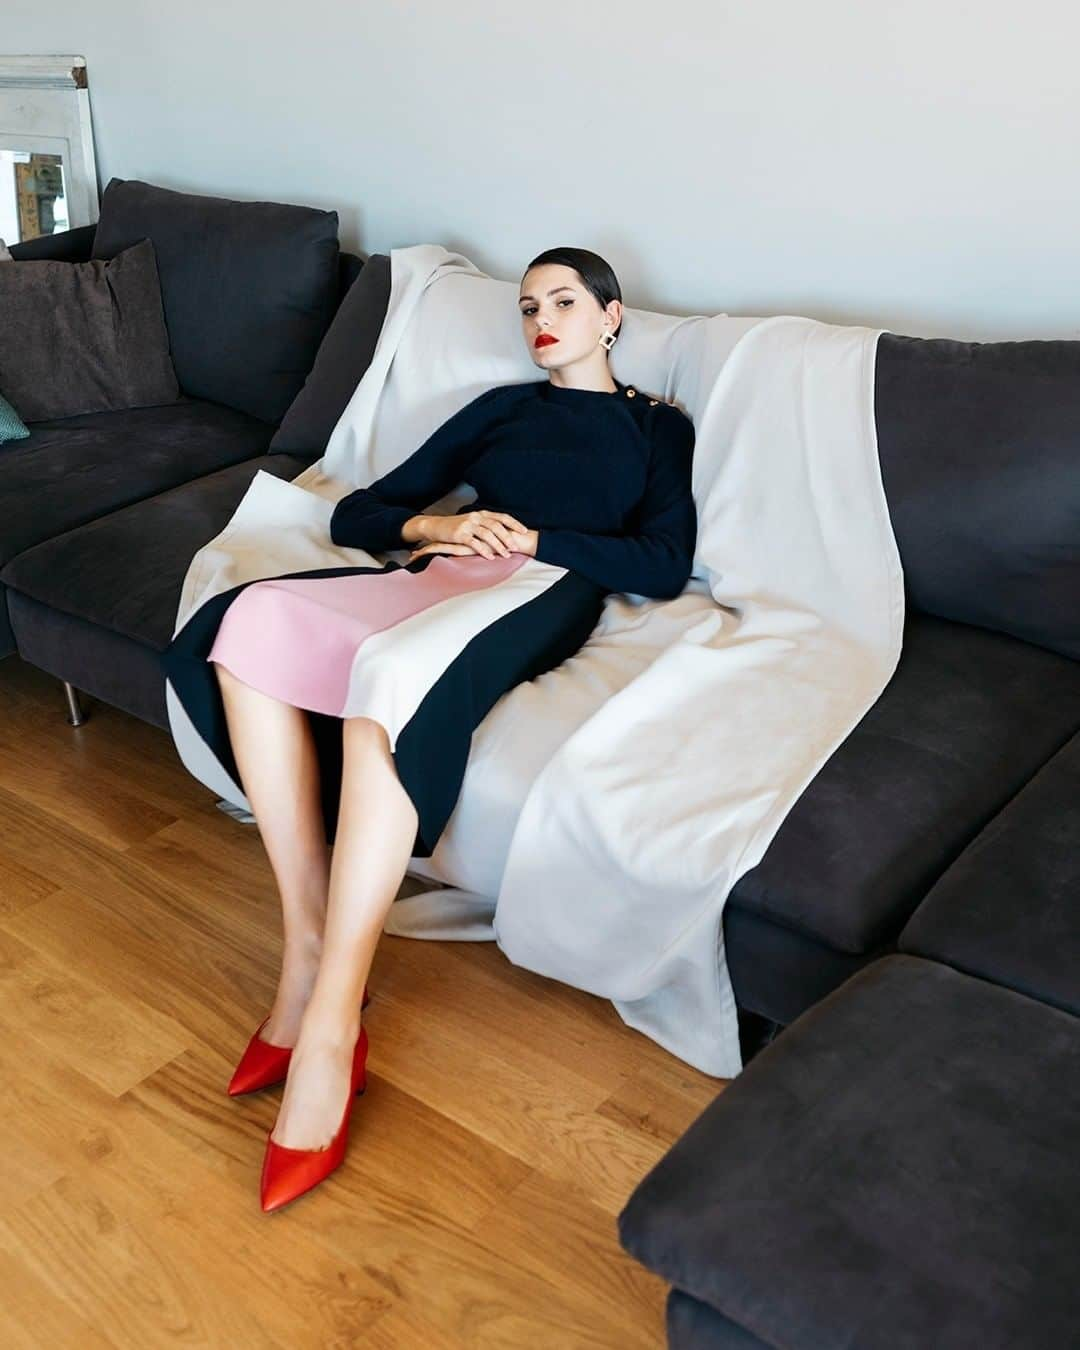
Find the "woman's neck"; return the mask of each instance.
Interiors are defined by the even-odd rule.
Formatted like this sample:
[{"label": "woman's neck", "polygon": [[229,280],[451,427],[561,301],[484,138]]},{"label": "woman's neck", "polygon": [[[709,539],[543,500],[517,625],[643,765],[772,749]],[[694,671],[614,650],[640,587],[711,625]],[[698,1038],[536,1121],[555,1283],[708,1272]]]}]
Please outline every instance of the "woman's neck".
[{"label": "woman's neck", "polygon": [[574,389],[582,391],[613,394],[618,392],[618,386],[611,373],[605,356],[598,365],[587,365],[583,363],[575,363],[581,368],[569,367],[562,369],[553,369],[549,371],[549,382],[553,387],[563,389]]}]

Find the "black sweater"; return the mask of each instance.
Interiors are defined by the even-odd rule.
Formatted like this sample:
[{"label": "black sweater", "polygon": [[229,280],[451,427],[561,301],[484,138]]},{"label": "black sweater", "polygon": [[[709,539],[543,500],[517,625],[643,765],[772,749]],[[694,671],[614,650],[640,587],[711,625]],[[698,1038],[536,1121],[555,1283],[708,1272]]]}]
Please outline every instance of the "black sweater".
[{"label": "black sweater", "polygon": [[691,575],[698,523],[690,485],[695,426],[678,408],[617,382],[617,393],[563,388],[544,380],[493,387],[451,416],[409,458],[367,487],[357,489],[337,502],[329,525],[332,542],[377,553],[411,546],[400,536],[403,524],[464,481],[477,490],[476,500],[456,509],[461,513],[481,509],[506,511],[538,534],[536,558],[577,572],[607,590],[666,599],[679,595]]}]

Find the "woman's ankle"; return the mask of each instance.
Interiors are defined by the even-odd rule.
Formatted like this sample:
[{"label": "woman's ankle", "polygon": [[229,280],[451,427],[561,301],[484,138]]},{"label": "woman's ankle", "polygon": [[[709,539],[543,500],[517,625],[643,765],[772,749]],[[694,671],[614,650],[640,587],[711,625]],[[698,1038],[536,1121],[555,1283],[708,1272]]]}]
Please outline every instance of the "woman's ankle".
[{"label": "woman's ankle", "polygon": [[268,1029],[267,1038],[278,1044],[294,1044],[299,1034],[303,1018],[317,980],[321,951],[308,944],[300,945],[287,943],[284,950],[282,964]]},{"label": "woman's ankle", "polygon": [[312,995],[304,1013],[299,1035],[309,1047],[317,1046],[334,1050],[350,1050],[356,1043],[362,1023],[360,1007],[362,993],[345,1005],[337,1000],[319,999],[317,993]]},{"label": "woman's ankle", "polygon": [[322,926],[293,924],[285,927],[283,938],[283,963],[288,961],[302,967],[313,966],[317,968],[321,958],[324,941],[324,934]]}]

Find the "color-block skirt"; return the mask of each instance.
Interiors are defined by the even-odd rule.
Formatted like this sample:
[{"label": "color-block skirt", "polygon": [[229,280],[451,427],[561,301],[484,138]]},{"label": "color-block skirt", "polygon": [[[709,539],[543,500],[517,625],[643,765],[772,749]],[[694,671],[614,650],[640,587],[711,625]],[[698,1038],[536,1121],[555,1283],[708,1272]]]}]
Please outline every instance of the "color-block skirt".
[{"label": "color-block skirt", "polygon": [[165,671],[190,721],[231,779],[242,786],[232,751],[214,664],[219,663],[247,685],[308,712],[319,760],[322,803],[328,842],[334,841],[340,796],[343,718],[365,716],[385,727],[399,778],[418,811],[419,823],[413,857],[430,857],[459,796],[473,731],[503,693],[565,661],[583,645],[600,618],[606,591],[574,572],[522,554],[490,558],[474,555],[427,554],[410,563],[325,570],[254,580],[212,598],[191,615],[164,654]]}]

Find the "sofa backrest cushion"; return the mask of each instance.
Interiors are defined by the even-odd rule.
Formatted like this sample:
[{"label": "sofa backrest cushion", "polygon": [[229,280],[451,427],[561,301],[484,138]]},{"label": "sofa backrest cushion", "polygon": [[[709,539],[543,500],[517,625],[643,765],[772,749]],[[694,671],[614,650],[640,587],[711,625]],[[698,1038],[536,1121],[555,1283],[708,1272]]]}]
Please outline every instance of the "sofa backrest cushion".
[{"label": "sofa backrest cushion", "polygon": [[245,202],[174,191],[139,181],[112,178],[104,191],[93,247],[93,258],[107,258],[147,236],[154,243],[174,367],[185,394],[221,403],[271,423],[278,422],[302,386],[338,302],[338,212],[270,202]]},{"label": "sofa backrest cushion", "polygon": [[370,256],[342,300],[321,345],[306,383],[290,407],[269,446],[270,453],[322,455],[333,430],[372,359],[389,303],[390,287],[390,255],[377,253]]},{"label": "sofa backrest cushion", "polygon": [[875,418],[884,485],[904,569],[909,604],[926,613],[1007,633],[1080,660],[1080,340],[1037,340],[984,343],[882,334],[878,342],[875,385]]},{"label": "sofa backrest cushion", "polygon": [[83,262],[91,260],[96,223],[48,235],[37,236],[18,243],[9,243],[9,250],[14,261],[45,260]]}]

